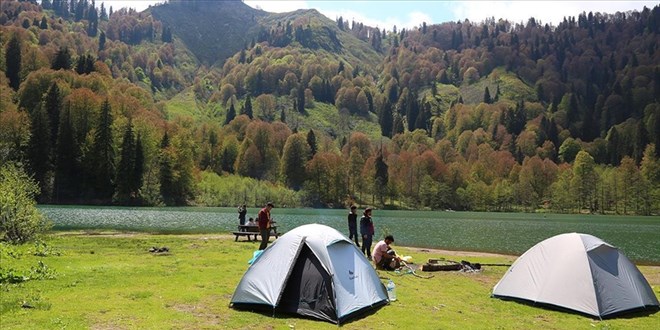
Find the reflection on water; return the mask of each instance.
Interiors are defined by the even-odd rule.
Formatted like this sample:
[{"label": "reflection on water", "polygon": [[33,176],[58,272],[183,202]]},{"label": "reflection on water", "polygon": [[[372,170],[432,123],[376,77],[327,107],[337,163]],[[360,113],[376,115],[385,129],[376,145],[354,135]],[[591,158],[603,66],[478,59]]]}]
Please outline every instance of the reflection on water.
[{"label": "reflection on water", "polygon": [[[396,245],[520,254],[542,240],[561,233],[578,232],[594,235],[618,247],[632,260],[660,264],[660,217],[629,217],[540,214],[453,212],[409,211],[396,211],[374,210],[374,219],[377,238],[381,238],[386,232],[395,235]],[[196,233],[216,233],[234,231],[238,222],[238,216],[235,208],[134,208],[112,207],[56,206],[39,206],[40,210],[55,223],[55,230],[80,229],[110,229],[157,232]],[[275,208],[271,214],[278,223],[278,229],[284,232],[304,224],[317,223],[327,225],[347,234],[346,210],[293,209]],[[248,217],[256,217],[259,208],[249,208]]]}]

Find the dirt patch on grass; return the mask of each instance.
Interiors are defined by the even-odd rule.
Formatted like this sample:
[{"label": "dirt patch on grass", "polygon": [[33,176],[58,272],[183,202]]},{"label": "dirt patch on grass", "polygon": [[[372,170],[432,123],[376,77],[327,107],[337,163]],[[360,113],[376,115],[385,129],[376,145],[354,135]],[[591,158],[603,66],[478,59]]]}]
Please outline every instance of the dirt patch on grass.
[{"label": "dirt patch on grass", "polygon": [[437,254],[453,256],[462,257],[505,257],[511,259],[515,259],[518,257],[514,255],[509,255],[493,253],[482,252],[462,251],[457,251],[437,249],[427,248],[419,248],[413,247],[411,248],[407,248],[413,251],[418,252],[432,254]]},{"label": "dirt patch on grass", "polygon": [[660,292],[660,289],[657,287],[660,287],[660,266],[641,266],[643,267],[639,267],[641,271],[649,283],[651,285],[655,287],[655,292]]},{"label": "dirt patch on grass", "polygon": [[114,323],[110,323],[112,322],[108,323],[98,323],[91,326],[90,329],[95,330],[114,330],[129,329],[126,327],[122,327]]},{"label": "dirt patch on grass", "polygon": [[223,321],[219,315],[211,311],[207,308],[203,306],[187,304],[178,304],[171,307],[173,309],[179,312],[190,314],[199,320],[202,325],[207,326],[215,326],[219,325]]}]

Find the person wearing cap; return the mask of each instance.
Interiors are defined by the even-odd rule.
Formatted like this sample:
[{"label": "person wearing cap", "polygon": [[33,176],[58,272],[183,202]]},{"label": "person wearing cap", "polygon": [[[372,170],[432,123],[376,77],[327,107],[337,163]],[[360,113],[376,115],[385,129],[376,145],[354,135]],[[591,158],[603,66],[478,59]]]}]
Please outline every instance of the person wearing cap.
[{"label": "person wearing cap", "polygon": [[394,270],[399,268],[401,263],[401,259],[396,255],[395,251],[391,249],[390,244],[394,243],[394,239],[392,235],[388,235],[382,240],[378,242],[375,246],[373,250],[373,259],[376,269],[383,270]]},{"label": "person wearing cap", "polygon": [[271,217],[270,212],[274,207],[273,203],[269,202],[265,207],[260,210],[257,217],[257,221],[261,237],[261,242],[259,250],[263,250],[266,248],[269,241],[270,232],[270,228],[272,221]]},{"label": "person wearing cap", "polygon": [[359,239],[357,228],[357,215],[356,211],[357,207],[355,205],[351,205],[349,214],[348,215],[349,238],[351,240],[355,239],[355,243],[358,248],[360,248]]},{"label": "person wearing cap", "polygon": [[362,236],[362,252],[366,255],[369,260],[372,260],[371,251],[372,239],[375,232],[373,222],[371,216],[372,208],[366,208],[363,215],[360,220],[360,233]]}]

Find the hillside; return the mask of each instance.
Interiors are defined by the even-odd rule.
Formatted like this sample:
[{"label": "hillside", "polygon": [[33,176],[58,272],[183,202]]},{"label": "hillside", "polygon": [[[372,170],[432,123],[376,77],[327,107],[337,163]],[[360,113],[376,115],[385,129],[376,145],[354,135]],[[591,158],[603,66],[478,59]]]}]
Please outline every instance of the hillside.
[{"label": "hillside", "polygon": [[[230,189],[255,205],[280,197],[288,205],[340,207],[352,201],[384,207],[481,210],[533,210],[541,208],[564,212],[586,212],[656,214],[660,209],[660,182],[658,162],[660,138],[660,54],[657,50],[659,7],[631,13],[579,13],[556,26],[538,25],[533,18],[523,25],[501,20],[451,22],[395,32],[380,31],[357,22],[331,21],[313,10],[273,14],[252,9],[237,1],[172,1],[140,13],[125,8],[109,13],[84,1],[0,2],[1,55],[0,160],[22,162],[41,185],[41,202],[162,205],[228,203],[211,198],[211,191]],[[228,33],[217,33],[221,24]]]},{"label": "hillside", "polygon": [[165,25],[171,28],[172,34],[179,38],[195,54],[199,61],[209,66],[217,63],[221,65],[224,60],[239,51],[256,38],[258,31],[256,27],[260,19],[269,14],[261,10],[253,9],[239,0],[227,0],[225,1],[171,1],[167,3],[151,7],[144,13],[151,14]]}]

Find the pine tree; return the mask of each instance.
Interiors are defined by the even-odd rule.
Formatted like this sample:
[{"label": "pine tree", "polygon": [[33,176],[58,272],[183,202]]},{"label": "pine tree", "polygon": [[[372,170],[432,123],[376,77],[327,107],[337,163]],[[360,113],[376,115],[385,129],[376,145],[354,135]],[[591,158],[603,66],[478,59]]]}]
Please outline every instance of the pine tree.
[{"label": "pine tree", "polygon": [[164,26],[163,29],[161,37],[162,42],[167,43],[171,43],[173,39],[172,38],[172,34],[171,30],[168,26]]},{"label": "pine tree", "polygon": [[121,146],[121,151],[119,163],[117,168],[116,197],[119,202],[124,204],[130,202],[133,192],[133,175],[135,167],[135,143],[133,133],[132,123],[129,121],[124,133]]},{"label": "pine tree", "polygon": [[89,72],[86,72],[86,65],[87,57],[86,55],[82,55],[80,56],[79,56],[76,62],[76,67],[75,69],[76,73],[80,74],[84,74]]},{"label": "pine tree", "polygon": [[94,6],[90,6],[87,13],[88,26],[87,31],[88,36],[92,37],[96,37],[98,33],[98,26],[99,16],[97,11],[95,7]]},{"label": "pine tree", "polygon": [[253,119],[253,111],[251,101],[251,97],[249,93],[246,98],[245,102],[241,110],[241,115],[246,115],[251,119]]},{"label": "pine tree", "polygon": [[284,109],[283,108],[280,114],[280,120],[282,123],[286,123],[286,114]]},{"label": "pine tree", "polygon": [[21,64],[21,44],[19,39],[15,33],[8,43],[6,49],[5,57],[6,69],[5,73],[7,78],[8,78],[10,87],[15,90],[18,90],[21,82],[20,80]]},{"label": "pine tree", "polygon": [[103,51],[105,49],[106,39],[106,35],[104,31],[101,31],[101,33],[99,37],[99,45],[98,49],[99,51]]},{"label": "pine tree", "polygon": [[392,106],[390,102],[386,100],[379,114],[379,122],[381,130],[381,134],[391,138],[393,135],[393,121]]},{"label": "pine tree", "polygon": [[98,126],[95,132],[94,137],[93,147],[90,151],[94,170],[92,174],[93,179],[93,187],[97,198],[106,202],[111,200],[114,192],[115,164],[115,154],[113,145],[112,126],[113,120],[109,100],[106,98],[101,107],[101,114],[99,119]]},{"label": "pine tree", "polygon": [[392,130],[392,136],[396,135],[397,134],[403,133],[405,129],[404,126],[403,119],[399,114],[395,114],[393,119]]},{"label": "pine tree", "polygon": [[345,67],[344,68],[344,63],[345,62],[341,61],[340,60],[338,68],[337,73],[338,74],[344,71]]},{"label": "pine tree", "polygon": [[49,118],[50,128],[50,142],[53,146],[57,140],[58,134],[59,117],[62,106],[62,99],[59,88],[56,82],[53,82],[49,88],[47,92],[46,96],[44,100],[44,107],[47,113]]},{"label": "pine tree", "polygon": [[415,124],[417,119],[419,115],[419,104],[417,100],[417,95],[413,93],[408,98],[406,104],[406,114],[408,126],[408,131],[413,131],[415,128]]},{"label": "pine tree", "polygon": [[51,69],[56,70],[64,69],[65,70],[70,70],[72,65],[71,56],[67,47],[63,47],[65,48],[60,48],[51,66]]},{"label": "pine tree", "polygon": [[41,103],[31,114],[30,139],[28,146],[28,158],[30,171],[34,179],[39,185],[41,192],[41,200],[48,195],[48,173],[52,167],[52,163],[50,157],[52,153],[52,146],[50,132],[50,125],[48,115]]},{"label": "pine tree", "polygon": [[428,122],[430,118],[430,105],[429,103],[425,103],[420,114],[418,116],[415,123],[415,128],[418,129],[423,129],[429,131]]},{"label": "pine tree", "polygon": [[492,101],[488,86],[486,86],[485,89],[484,93],[483,102],[487,104],[491,104],[492,102]]},{"label": "pine tree", "polygon": [[39,27],[43,30],[48,29],[48,24],[46,16],[43,16],[40,23]]},{"label": "pine tree", "polygon": [[102,2],[100,8],[100,13],[99,18],[104,21],[107,21],[108,19],[108,15],[104,5],[104,2]]},{"label": "pine tree", "polygon": [[297,109],[296,109],[299,113],[303,114],[306,112],[305,109],[305,93],[304,88],[302,84],[300,84],[297,90]]},{"label": "pine tree", "polygon": [[160,191],[163,201],[165,205],[175,205],[175,194],[174,188],[173,160],[169,148],[169,137],[166,131],[161,141],[161,149],[159,173]]},{"label": "pine tree", "polygon": [[144,149],[141,136],[138,132],[136,139],[135,148],[135,158],[134,169],[132,175],[133,186],[132,189],[134,191],[137,198],[140,198],[140,190],[142,189],[145,163]]},{"label": "pine tree", "polygon": [[162,139],[161,140],[160,147],[161,149],[165,149],[169,147],[170,146],[170,142],[168,133],[166,131]]},{"label": "pine tree", "polygon": [[317,150],[317,144],[315,135],[314,130],[310,129],[307,135],[306,139],[310,149],[310,155],[309,159],[313,158],[315,154],[316,156]]},{"label": "pine tree", "polygon": [[85,7],[85,1],[81,0],[71,0],[71,10],[74,15],[74,20],[77,22],[83,19],[84,15]]},{"label": "pine tree", "polygon": [[79,178],[81,167],[78,160],[80,155],[80,151],[75,136],[71,120],[69,106],[67,106],[60,117],[58,132],[59,132],[56,146],[55,179],[54,185],[55,202],[60,203],[72,202],[78,197],[79,185]]},{"label": "pine tree", "polygon": [[226,125],[230,123],[236,116],[236,112],[235,109],[234,104],[235,103],[231,102],[230,107],[227,113],[224,124]]},{"label": "pine tree", "polygon": [[381,205],[384,205],[384,197],[387,190],[388,180],[388,165],[384,162],[382,150],[381,150],[376,159],[375,164],[375,180],[374,184],[375,184],[374,190],[379,198]]}]

